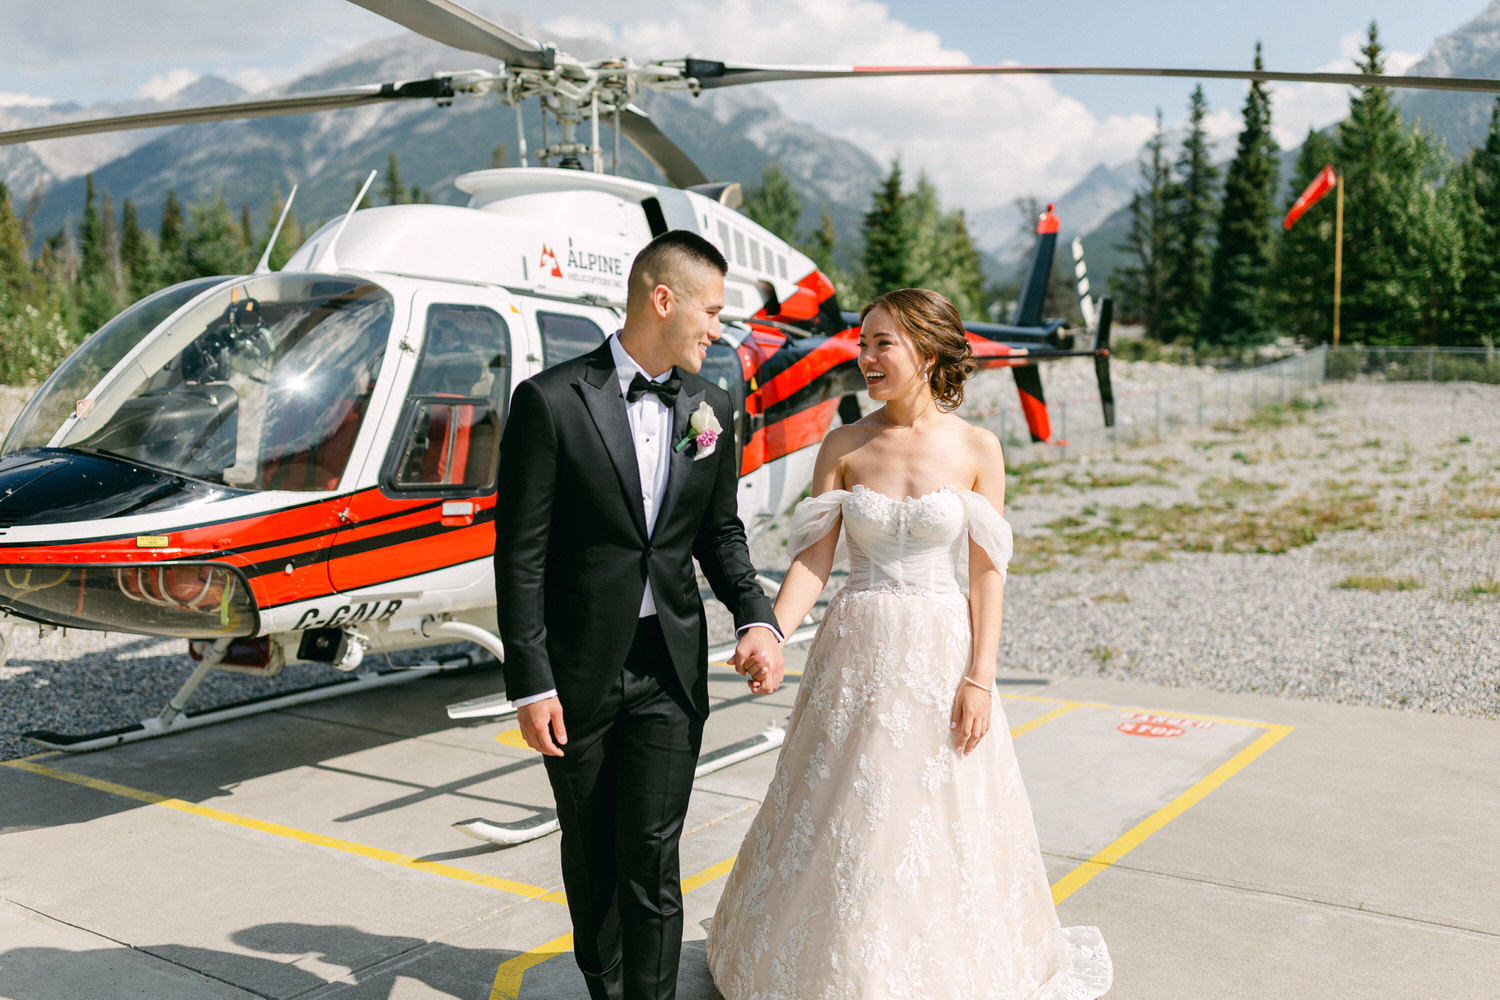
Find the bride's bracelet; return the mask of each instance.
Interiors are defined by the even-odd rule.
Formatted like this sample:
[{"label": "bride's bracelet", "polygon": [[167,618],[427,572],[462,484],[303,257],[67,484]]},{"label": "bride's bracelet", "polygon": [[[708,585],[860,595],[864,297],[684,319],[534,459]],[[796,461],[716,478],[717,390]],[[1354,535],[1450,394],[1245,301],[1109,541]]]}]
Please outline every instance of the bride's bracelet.
[{"label": "bride's bracelet", "polygon": [[976,681],[966,675],[961,678],[962,682],[970,685],[983,691],[987,694],[992,694],[991,688]]}]

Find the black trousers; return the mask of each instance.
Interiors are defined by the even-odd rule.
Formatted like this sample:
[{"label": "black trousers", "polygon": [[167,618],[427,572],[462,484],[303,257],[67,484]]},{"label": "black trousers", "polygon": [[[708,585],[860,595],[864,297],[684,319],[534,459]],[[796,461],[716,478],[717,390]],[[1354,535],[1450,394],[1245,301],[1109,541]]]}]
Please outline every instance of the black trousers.
[{"label": "black trousers", "polygon": [[574,932],[575,957],[594,1000],[674,1000],[683,929],[678,847],[700,748],[703,724],[693,713],[672,667],[657,618],[641,618],[624,668],[592,717],[579,723],[569,718],[564,756],[543,758],[556,800],[561,831],[562,870]]}]

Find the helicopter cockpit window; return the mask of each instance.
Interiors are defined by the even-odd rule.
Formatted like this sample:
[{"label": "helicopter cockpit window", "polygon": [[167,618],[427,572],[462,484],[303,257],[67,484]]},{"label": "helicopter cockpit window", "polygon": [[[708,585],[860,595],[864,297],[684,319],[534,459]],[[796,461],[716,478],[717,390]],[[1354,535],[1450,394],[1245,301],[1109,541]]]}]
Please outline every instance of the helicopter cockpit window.
[{"label": "helicopter cockpit window", "polygon": [[85,398],[129,351],[173,312],[210,287],[226,279],[219,277],[207,277],[181,283],[159,291],[125,309],[84,341],[47,380],[14,422],[0,451],[6,453],[17,449],[46,447]]},{"label": "helicopter cockpit window", "polygon": [[444,304],[430,307],[423,350],[412,384],[386,485],[397,490],[426,489],[466,492],[487,491],[495,486],[500,433],[509,397],[509,331],[504,319],[490,308]]},{"label": "helicopter cockpit window", "polygon": [[58,443],[244,489],[325,490],[336,488],[352,451],[389,339],[393,307],[389,293],[368,282],[306,273],[261,275],[220,288],[143,342],[129,360],[101,384],[91,407],[82,407]]},{"label": "helicopter cockpit window", "polygon": [[584,354],[600,346],[606,338],[605,332],[595,323],[585,318],[574,315],[539,311],[536,315],[539,334],[543,345],[543,366],[548,367]]}]

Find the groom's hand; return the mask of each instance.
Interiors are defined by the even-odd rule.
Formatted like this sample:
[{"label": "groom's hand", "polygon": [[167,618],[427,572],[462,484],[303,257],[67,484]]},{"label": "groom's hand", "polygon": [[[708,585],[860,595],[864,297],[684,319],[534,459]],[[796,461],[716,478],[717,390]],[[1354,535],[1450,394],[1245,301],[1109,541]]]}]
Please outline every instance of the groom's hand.
[{"label": "groom's hand", "polygon": [[770,629],[758,626],[748,628],[741,636],[729,661],[736,671],[747,677],[750,690],[757,694],[771,694],[780,686],[784,675],[784,660],[779,643]]},{"label": "groom's hand", "polygon": [[517,717],[524,740],[532,748],[548,756],[564,756],[562,747],[567,741],[561,702],[558,698],[554,697],[526,705],[517,710]]}]

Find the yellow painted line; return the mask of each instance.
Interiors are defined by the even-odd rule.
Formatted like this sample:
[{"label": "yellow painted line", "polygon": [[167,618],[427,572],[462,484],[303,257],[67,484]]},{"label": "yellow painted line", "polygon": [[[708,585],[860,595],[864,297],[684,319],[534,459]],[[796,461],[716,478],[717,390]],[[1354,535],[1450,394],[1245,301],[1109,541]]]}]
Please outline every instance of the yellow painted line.
[{"label": "yellow painted line", "polygon": [[1001,693],[1000,697],[1007,699],[1070,704],[1080,707],[1096,708],[1120,712],[1137,712],[1155,715],[1168,716],[1264,729],[1276,728],[1275,724],[1258,721],[1172,710],[1148,709],[1135,706],[1082,701],[1075,702],[1059,698],[1035,695],[1018,695]]},{"label": "yellow painted line", "polygon": [[704,885],[727,875],[732,868],[737,856],[733,855],[681,881],[682,892],[686,894]]},{"label": "yellow painted line", "polygon": [[531,750],[530,746],[526,743],[519,727],[515,727],[500,731],[495,737],[495,741],[506,746],[522,750]]},{"label": "yellow painted line", "polygon": [[498,969],[489,996],[489,1000],[519,1000],[523,978],[526,971],[533,967],[561,954],[565,954],[573,948],[573,934],[570,932],[501,964]]},{"label": "yellow painted line", "polygon": [[1040,727],[1084,705],[1080,702],[1066,702],[1046,713],[1020,724],[1010,730],[1010,734],[1013,739]]},{"label": "yellow painted line", "polygon": [[562,893],[495,876],[488,875],[437,862],[427,862],[411,856],[233,813],[133,788],[109,781],[60,770],[30,761],[11,760],[0,763],[46,777],[148,804],[276,836],[467,883],[506,892],[526,898],[562,903],[566,901]]},{"label": "yellow painted line", "polygon": [[[488,1000],[519,1000],[524,973],[532,967],[572,950],[573,936],[570,932],[504,962],[498,968]],[[732,869],[736,856],[732,856],[680,881],[683,895],[725,876]]]},{"label": "yellow painted line", "polygon": [[1105,869],[1119,860],[1236,774],[1292,731],[1292,726],[1266,724],[1266,731],[1251,744],[1184,792],[1170,803],[1151,815],[1052,885],[1053,905],[1059,904]]}]

